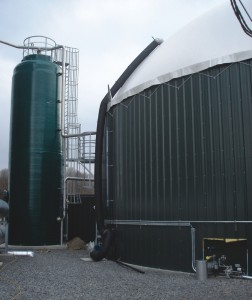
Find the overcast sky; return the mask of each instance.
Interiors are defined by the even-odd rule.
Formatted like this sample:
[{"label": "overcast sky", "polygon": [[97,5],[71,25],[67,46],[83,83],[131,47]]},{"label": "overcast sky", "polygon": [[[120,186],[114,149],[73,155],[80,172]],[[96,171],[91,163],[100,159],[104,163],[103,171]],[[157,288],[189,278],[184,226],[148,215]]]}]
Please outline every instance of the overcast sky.
[{"label": "overcast sky", "polygon": [[[100,102],[106,93],[108,83],[111,87],[124,70],[139,53],[152,41],[152,36],[165,39],[174,34],[189,22],[219,4],[230,0],[94,0],[90,1],[84,0],[0,0],[0,39],[14,44],[21,45],[24,39],[30,36],[37,35],[47,36],[55,40],[57,44],[78,48],[80,52],[79,79],[79,104],[78,115],[79,121],[82,125],[82,131],[95,131],[99,106]],[[10,116],[11,83],[13,69],[22,59],[23,51],[0,44],[0,141],[0,170],[8,167],[9,130]]]}]

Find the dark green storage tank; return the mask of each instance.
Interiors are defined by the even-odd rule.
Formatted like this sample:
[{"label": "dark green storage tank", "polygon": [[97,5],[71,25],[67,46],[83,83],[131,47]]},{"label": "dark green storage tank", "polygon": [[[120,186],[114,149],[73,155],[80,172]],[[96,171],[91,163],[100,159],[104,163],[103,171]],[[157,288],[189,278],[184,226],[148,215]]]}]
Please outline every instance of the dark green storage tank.
[{"label": "dark green storage tank", "polygon": [[13,76],[12,89],[11,124],[10,137],[10,180],[9,184],[10,198],[10,224],[9,243],[16,245],[51,245],[60,243],[60,223],[56,221],[60,214],[60,205],[62,190],[62,159],[61,144],[59,126],[59,108],[57,102],[57,66],[52,63],[49,56],[38,54],[26,56],[19,65],[16,66]]}]

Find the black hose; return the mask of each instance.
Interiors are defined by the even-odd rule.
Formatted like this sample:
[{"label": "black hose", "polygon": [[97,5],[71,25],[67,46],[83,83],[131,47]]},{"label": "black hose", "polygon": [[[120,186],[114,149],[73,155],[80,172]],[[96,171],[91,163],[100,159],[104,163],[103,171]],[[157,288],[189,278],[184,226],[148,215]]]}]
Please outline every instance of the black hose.
[{"label": "black hose", "polygon": [[[110,100],[110,95],[108,92],[103,99],[100,105],[97,124],[96,137],[95,162],[95,199],[96,215],[97,225],[98,231],[103,238],[105,230],[111,230],[105,228],[104,221],[104,212],[102,194],[102,161],[103,145],[104,131],[105,121],[107,110],[107,106]],[[154,39],[133,61],[122,74],[112,87],[110,91],[112,97],[114,96],[130,76],[141,63],[156,47],[162,43],[162,40]],[[102,259],[104,254],[107,254],[107,249],[101,249],[101,254],[99,255],[94,251],[90,254],[93,259],[98,260]],[[111,241],[110,235],[106,234],[105,239],[109,239],[110,243]],[[103,244],[110,248],[106,240],[103,240]]]},{"label": "black hose", "polygon": [[101,249],[96,250],[95,248],[90,254],[90,257],[95,261],[99,261],[103,259],[103,258],[107,256],[111,243],[112,245],[113,236],[112,231],[109,229],[105,229],[102,234],[102,245]]},{"label": "black hose", "polygon": [[144,274],[145,274],[145,272],[137,268],[122,262],[118,260],[115,261],[115,262],[120,265],[130,269],[139,273]]},{"label": "black hose", "polygon": [[[245,33],[251,37],[252,37],[252,28],[250,28],[242,14],[240,10],[236,0],[230,0],[231,4],[232,7],[235,14],[237,18],[240,23],[241,26]],[[239,0],[240,3],[243,9],[247,15],[250,20],[251,22],[252,20],[252,19],[249,14],[242,2],[243,1]]]}]

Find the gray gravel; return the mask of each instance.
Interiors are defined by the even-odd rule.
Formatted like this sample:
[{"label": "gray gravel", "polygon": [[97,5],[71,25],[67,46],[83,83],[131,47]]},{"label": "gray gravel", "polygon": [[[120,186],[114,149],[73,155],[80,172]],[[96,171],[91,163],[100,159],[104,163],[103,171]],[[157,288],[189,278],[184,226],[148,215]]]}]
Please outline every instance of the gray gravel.
[{"label": "gray gravel", "polygon": [[191,274],[150,269],[144,269],[145,275],[121,266],[113,262],[104,260],[100,262],[84,261],[80,258],[89,257],[88,252],[83,250],[44,250],[42,251],[36,251],[34,257],[28,257],[0,255],[0,261],[4,263],[0,269],[0,300],[27,300],[34,299],[38,300],[89,299],[176,299],[244,299],[252,299],[252,280],[232,279],[222,278],[210,278],[206,281],[202,282],[197,280],[195,274]]}]

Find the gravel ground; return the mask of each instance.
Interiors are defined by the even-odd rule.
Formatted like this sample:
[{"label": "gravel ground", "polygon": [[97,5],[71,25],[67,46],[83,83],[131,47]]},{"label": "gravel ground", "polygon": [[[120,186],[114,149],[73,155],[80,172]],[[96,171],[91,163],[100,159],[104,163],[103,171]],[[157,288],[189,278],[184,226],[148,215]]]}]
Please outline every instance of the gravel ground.
[{"label": "gravel ground", "polygon": [[63,250],[47,250],[35,251],[34,257],[0,255],[0,261],[4,263],[0,268],[0,300],[28,300],[32,299],[41,300],[103,299],[196,299],[244,299],[242,300],[252,299],[252,280],[232,279],[228,279],[223,277],[217,278],[210,278],[205,281],[200,281],[196,279],[196,275],[187,273],[173,272],[151,269],[141,269],[146,272],[143,274],[121,266],[111,261],[104,260],[100,262],[84,261],[80,258],[89,258],[89,252],[82,250]]}]

